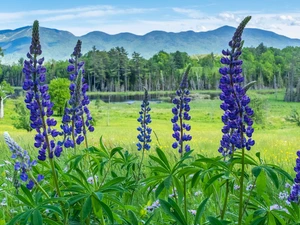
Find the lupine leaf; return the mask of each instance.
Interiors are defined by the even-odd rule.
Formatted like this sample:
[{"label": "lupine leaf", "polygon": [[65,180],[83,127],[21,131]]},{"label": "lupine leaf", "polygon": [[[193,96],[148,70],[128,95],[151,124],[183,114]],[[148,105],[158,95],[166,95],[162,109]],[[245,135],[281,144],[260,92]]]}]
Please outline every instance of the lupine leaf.
[{"label": "lupine leaf", "polygon": [[168,202],[162,199],[159,200],[162,207],[165,212],[174,219],[180,224],[183,225],[187,225],[186,221],[181,211],[174,201],[173,200],[169,198],[168,201]]},{"label": "lupine leaf", "polygon": [[200,220],[204,212],[206,204],[209,199],[209,197],[205,199],[200,203],[200,204],[197,210],[194,222],[194,225],[200,224]]},{"label": "lupine leaf", "polygon": [[39,225],[43,224],[43,219],[41,214],[39,210],[35,210],[32,214],[32,224],[35,225]]},{"label": "lupine leaf", "polygon": [[156,151],[159,157],[164,163],[167,167],[169,170],[170,168],[170,166],[168,161],[167,158],[164,153],[160,148],[156,148]]},{"label": "lupine leaf", "polygon": [[92,205],[91,196],[88,196],[82,208],[82,218],[81,218],[83,222],[88,216],[89,216],[92,210]]},{"label": "lupine leaf", "polygon": [[128,212],[130,220],[132,225],[138,225],[138,220],[135,214],[132,210],[129,210]]}]

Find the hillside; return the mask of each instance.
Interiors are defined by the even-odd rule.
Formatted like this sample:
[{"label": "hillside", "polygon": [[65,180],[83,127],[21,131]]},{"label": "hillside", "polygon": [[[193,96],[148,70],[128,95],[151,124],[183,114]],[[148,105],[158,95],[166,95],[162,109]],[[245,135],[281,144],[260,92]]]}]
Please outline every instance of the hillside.
[{"label": "hillside", "polygon": [[[40,36],[42,45],[43,55],[47,60],[53,59],[60,60],[64,60],[69,57],[76,43],[77,39],[81,39],[83,43],[83,54],[95,47],[100,50],[108,50],[117,46],[122,46],[128,51],[129,56],[135,51],[139,53],[146,58],[150,57],[161,50],[168,52],[182,51],[186,52],[190,55],[196,54],[215,53],[220,53],[223,48],[227,48],[227,44],[236,29],[228,26],[224,26],[215,30],[204,32],[199,32],[189,31],[176,33],[160,31],[153,31],[142,36],[129,33],[121,33],[114,35],[107,34],[99,31],[94,31],[80,37],[77,37],[70,32],[42,27],[40,29]],[[31,27],[27,26],[13,30],[0,30],[0,46],[4,51],[5,56],[1,60],[2,63],[9,64],[17,62],[19,58],[26,56],[31,40]],[[244,32],[245,46],[257,46],[263,42],[265,46],[270,46],[281,49],[287,46],[300,46],[300,39],[292,39],[272,32],[259,29],[250,28],[246,28]]]}]

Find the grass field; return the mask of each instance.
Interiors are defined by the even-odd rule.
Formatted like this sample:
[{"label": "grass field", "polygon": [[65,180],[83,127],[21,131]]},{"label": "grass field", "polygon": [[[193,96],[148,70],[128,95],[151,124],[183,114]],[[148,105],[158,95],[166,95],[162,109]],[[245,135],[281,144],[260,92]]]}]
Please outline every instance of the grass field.
[{"label": "grass field", "polygon": [[[255,98],[262,99],[263,103],[262,111],[264,118],[264,124],[254,124],[255,131],[253,137],[256,142],[255,146],[251,149],[251,154],[260,151],[263,158],[270,163],[277,164],[284,168],[288,171],[292,171],[295,160],[296,151],[300,148],[300,128],[294,124],[286,121],[285,117],[289,115],[292,109],[300,109],[299,103],[287,103],[283,101],[284,90],[277,92],[266,90],[262,91],[249,91],[250,98]],[[96,121],[95,132],[88,134],[89,138],[89,143],[97,145],[101,136],[107,146],[121,146],[130,151],[136,151],[135,145],[137,141],[136,137],[138,133],[136,129],[138,125],[137,119],[140,106],[140,102],[134,102],[133,104],[119,103],[107,103],[101,102],[98,106],[93,100],[90,107],[93,116]],[[192,119],[190,123],[192,127],[190,134],[194,137],[191,142],[191,147],[195,152],[209,156],[218,155],[217,151],[222,133],[220,131],[223,125],[220,119],[222,112],[219,99],[209,99],[195,98],[191,103],[191,113]],[[173,141],[172,136],[172,125],[170,121],[172,115],[171,111],[172,103],[163,102],[159,103],[154,102],[150,105],[152,109],[151,112],[152,121],[151,126],[156,135],[152,135],[152,148],[159,145],[163,150],[171,153],[175,151],[170,147]],[[32,149],[34,132],[28,132],[13,128],[14,104],[22,99],[8,99],[5,104],[5,117],[0,120],[0,134],[7,130],[12,137],[16,139],[24,149]],[[0,157],[0,161],[7,160],[10,156],[9,150],[4,146],[2,134],[0,137],[0,145],[2,148],[2,153]],[[191,92],[196,96],[202,92]],[[38,154],[33,152],[32,157]],[[61,118],[57,118],[58,122]]]}]

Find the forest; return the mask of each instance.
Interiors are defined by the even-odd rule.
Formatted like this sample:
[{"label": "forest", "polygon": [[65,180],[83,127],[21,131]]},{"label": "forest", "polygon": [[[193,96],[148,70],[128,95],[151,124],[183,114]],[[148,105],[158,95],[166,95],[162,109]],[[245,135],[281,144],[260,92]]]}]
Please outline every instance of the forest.
[{"label": "forest", "polygon": [[[106,51],[99,50],[94,47],[90,51],[82,56],[82,60],[86,62],[85,67],[85,78],[89,86],[89,91],[113,92],[142,91],[144,86],[150,91],[156,91],[175,90],[178,83],[184,67],[188,64],[192,65],[189,77],[189,85],[191,90],[218,90],[219,71],[221,55],[217,55],[213,53],[205,55],[196,55],[190,56],[184,52],[177,51],[173,53],[168,53],[162,50],[148,59],[143,58],[139,53],[135,52],[130,56],[123,47],[116,47]],[[245,78],[244,83],[256,80],[255,89],[286,88],[288,94],[286,95],[287,101],[300,101],[300,78],[299,74],[300,64],[300,47],[287,47],[283,49],[268,47],[262,43],[256,47],[245,47],[242,55],[243,65],[243,74]],[[1,65],[0,83],[4,80],[8,82],[13,86],[22,86],[23,81],[22,70],[24,59],[20,58],[17,62],[12,65]],[[67,60],[51,60],[44,62],[47,69],[47,83],[56,78],[68,78],[68,73],[66,69],[68,62]]]}]

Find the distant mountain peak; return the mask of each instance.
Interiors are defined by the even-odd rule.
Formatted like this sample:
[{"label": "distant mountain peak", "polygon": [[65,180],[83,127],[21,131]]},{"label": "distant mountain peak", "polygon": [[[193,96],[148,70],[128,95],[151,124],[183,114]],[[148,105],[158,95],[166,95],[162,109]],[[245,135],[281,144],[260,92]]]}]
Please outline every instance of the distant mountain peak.
[{"label": "distant mountain peak", "polygon": [[[235,28],[230,26],[225,25],[214,30],[203,32],[185,31],[177,33],[156,30],[143,35],[137,35],[127,32],[111,35],[101,31],[93,31],[78,37],[67,31],[43,27],[40,28],[40,33],[43,55],[46,60],[66,60],[70,55],[78,39],[81,39],[83,43],[83,53],[89,52],[94,45],[99,50],[103,50],[107,51],[114,47],[124,47],[130,56],[134,51],[140,53],[143,57],[148,58],[162,50],[169,52],[174,52],[178,50],[192,55],[197,54],[220,53],[222,49],[227,48],[228,42],[234,33]],[[18,61],[19,58],[26,56],[31,42],[31,26],[25,26],[12,30],[0,30],[0,46],[4,51],[4,57],[1,59],[2,63],[11,64]],[[272,32],[254,28],[246,28],[243,35],[245,42],[245,46],[257,46],[263,42],[266,46],[278,48],[283,48],[287,46],[300,46],[300,39],[292,39]]]}]

